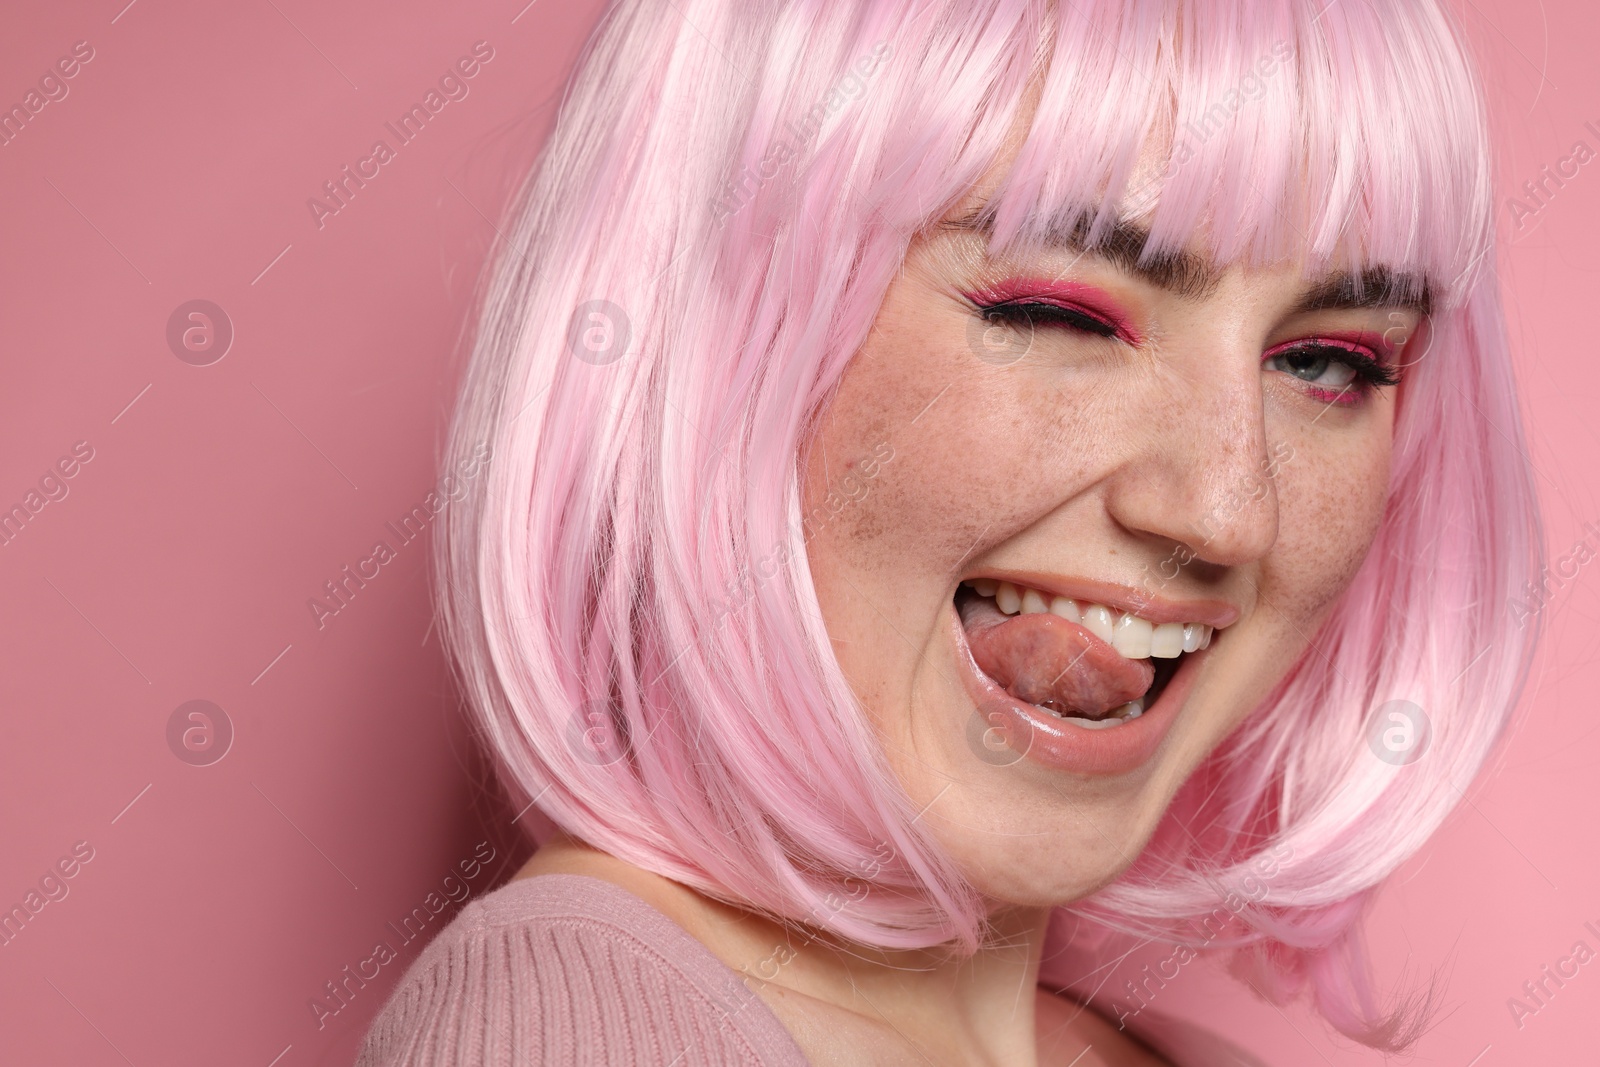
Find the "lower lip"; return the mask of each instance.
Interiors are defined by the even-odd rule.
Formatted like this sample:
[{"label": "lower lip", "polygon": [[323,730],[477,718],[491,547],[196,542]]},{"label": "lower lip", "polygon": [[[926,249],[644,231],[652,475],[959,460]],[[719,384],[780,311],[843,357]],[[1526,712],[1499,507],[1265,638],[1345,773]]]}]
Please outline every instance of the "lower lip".
[{"label": "lower lip", "polygon": [[1206,652],[1187,653],[1153,705],[1136,718],[1117,726],[1097,729],[1078,727],[1014,697],[981,671],[972,657],[958,613],[951,609],[963,682],[976,707],[993,728],[1003,731],[1012,750],[1036,764],[1054,770],[1087,775],[1112,775],[1130,772],[1149,762],[1177,715],[1193,684],[1197,663]]}]

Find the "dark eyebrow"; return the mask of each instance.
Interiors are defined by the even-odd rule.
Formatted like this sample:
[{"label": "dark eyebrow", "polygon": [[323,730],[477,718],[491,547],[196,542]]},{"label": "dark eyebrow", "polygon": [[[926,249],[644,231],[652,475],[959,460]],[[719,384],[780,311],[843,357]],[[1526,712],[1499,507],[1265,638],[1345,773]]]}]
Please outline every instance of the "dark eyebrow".
[{"label": "dark eyebrow", "polygon": [[[1215,290],[1220,274],[1205,258],[1191,251],[1159,251],[1141,262],[1141,254],[1149,237],[1149,229],[1126,220],[1117,220],[1106,235],[1092,244],[1088,241],[1089,218],[1081,214],[1073,225],[1048,231],[1043,239],[1044,246],[1097,255],[1154,286],[1189,299],[1202,299]],[[1295,304],[1295,312],[1336,309],[1411,308],[1426,316],[1432,309],[1431,288],[1425,278],[1376,265],[1357,272],[1341,271],[1330,273],[1310,287]],[[942,223],[942,229],[969,230],[991,238],[994,222],[982,204],[960,218]]]},{"label": "dark eyebrow", "polygon": [[[1092,243],[1088,239],[1090,218],[1081,214],[1073,224],[1048,230],[1042,240],[1044,246],[1098,256],[1154,286],[1190,299],[1204,298],[1215,289],[1219,274],[1204,257],[1189,251],[1161,251],[1141,260],[1141,255],[1149,237],[1149,229],[1123,219],[1116,220],[1105,235]],[[993,219],[981,204],[961,218],[944,222],[940,228],[975,231],[988,239],[993,234]]]},{"label": "dark eyebrow", "polygon": [[1296,311],[1304,312],[1331,309],[1412,308],[1422,315],[1429,315],[1433,306],[1432,289],[1426,279],[1414,274],[1392,271],[1384,266],[1374,266],[1358,272],[1338,271],[1330,274],[1306,291],[1296,306]]}]

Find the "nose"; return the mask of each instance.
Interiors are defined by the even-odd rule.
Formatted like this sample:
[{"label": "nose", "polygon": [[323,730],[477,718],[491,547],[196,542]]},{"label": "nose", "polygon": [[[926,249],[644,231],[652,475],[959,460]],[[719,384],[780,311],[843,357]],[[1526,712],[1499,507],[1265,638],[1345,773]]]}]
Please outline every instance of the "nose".
[{"label": "nose", "polygon": [[1137,417],[1146,420],[1146,432],[1139,435],[1141,447],[1127,458],[1109,488],[1107,503],[1115,520],[1130,532],[1186,547],[1188,557],[1221,566],[1240,566],[1261,559],[1277,540],[1279,516],[1276,478],[1288,451],[1268,442],[1259,353],[1235,343],[1229,353],[1212,346],[1198,371],[1168,378],[1151,390]]}]

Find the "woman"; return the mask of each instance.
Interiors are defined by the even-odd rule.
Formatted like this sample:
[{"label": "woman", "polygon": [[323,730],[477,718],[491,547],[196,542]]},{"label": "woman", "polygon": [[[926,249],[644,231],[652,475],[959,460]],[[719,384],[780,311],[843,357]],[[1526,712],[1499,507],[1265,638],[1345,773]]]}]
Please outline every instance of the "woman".
[{"label": "woman", "polygon": [[466,910],[416,962],[369,1035],[363,1063],[1186,1064],[1237,1062],[1221,1041],[1162,1020],[1159,980],[1104,987],[1102,965],[1134,937],[1165,942],[1172,976],[1202,951],[1226,951],[1256,991],[1281,1003],[1305,990],[1336,1029],[1381,1049],[1414,1041],[1426,1004],[1379,1005],[1366,975],[1357,922],[1367,895],[1438,827],[1501,733],[1527,665],[1528,639],[1502,607],[1533,571],[1539,541],[1493,273],[1489,164],[1480,94],[1455,30],[1433,0],[618,0],[595,31],[494,274],[453,432],[451,459],[486,445],[497,460],[448,516],[439,559],[445,627],[480,727],[519,809],[533,803],[551,827],[517,879]]}]

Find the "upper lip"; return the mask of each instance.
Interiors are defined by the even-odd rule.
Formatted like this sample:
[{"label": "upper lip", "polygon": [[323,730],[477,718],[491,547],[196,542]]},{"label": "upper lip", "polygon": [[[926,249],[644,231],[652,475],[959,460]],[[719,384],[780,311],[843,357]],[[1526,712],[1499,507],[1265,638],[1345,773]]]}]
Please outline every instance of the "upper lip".
[{"label": "upper lip", "polygon": [[1239,608],[1225,601],[1212,599],[1172,599],[1125,585],[1091,579],[1017,570],[986,570],[965,576],[962,580],[991,579],[1037,590],[1041,593],[1088,603],[1102,604],[1114,610],[1128,613],[1155,623],[1203,623],[1220,630],[1234,623],[1242,615]]}]

